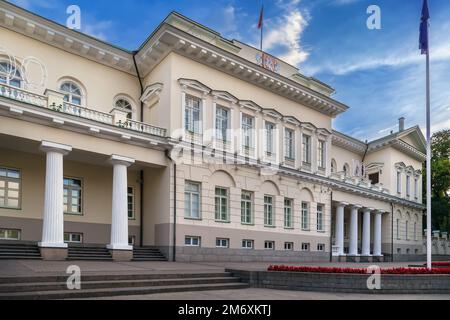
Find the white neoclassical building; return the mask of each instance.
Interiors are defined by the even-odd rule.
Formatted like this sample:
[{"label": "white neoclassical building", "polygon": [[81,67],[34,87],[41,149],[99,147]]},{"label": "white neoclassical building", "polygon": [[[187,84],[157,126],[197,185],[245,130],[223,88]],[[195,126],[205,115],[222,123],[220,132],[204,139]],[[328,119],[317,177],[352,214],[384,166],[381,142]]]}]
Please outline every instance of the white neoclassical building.
[{"label": "white neoclassical building", "polygon": [[298,69],[277,58],[238,41],[223,38],[220,34],[177,13],[171,13],[136,51],[125,50],[64,27],[6,2],[0,4],[0,257],[18,257],[12,246],[36,246],[44,259],[87,258],[103,249],[116,260],[136,259],[145,247],[158,250],[170,261],[366,261],[386,259],[413,259],[422,254],[422,164],[425,159],[425,142],[419,127],[405,128],[405,119],[400,119],[398,130],[376,141],[364,142],[333,130],[332,121],[349,108],[333,98],[334,89],[318,80],[302,75]]}]

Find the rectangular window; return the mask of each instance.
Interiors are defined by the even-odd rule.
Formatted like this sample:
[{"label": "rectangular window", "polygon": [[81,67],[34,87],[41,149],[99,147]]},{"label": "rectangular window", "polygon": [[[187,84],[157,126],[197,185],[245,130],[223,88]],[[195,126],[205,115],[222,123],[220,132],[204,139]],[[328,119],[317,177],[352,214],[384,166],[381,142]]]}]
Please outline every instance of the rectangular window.
[{"label": "rectangular window", "polygon": [[284,227],[287,228],[292,228],[293,226],[293,219],[292,215],[293,201],[292,199],[285,199],[284,204]]},{"label": "rectangular window", "polygon": [[132,187],[128,187],[127,189],[128,195],[127,199],[128,207],[128,218],[131,220],[135,219],[134,199],[134,188]]},{"label": "rectangular window", "polygon": [[0,240],[10,240],[12,241],[21,239],[21,232],[20,230],[10,229],[0,229]]},{"label": "rectangular window", "polygon": [[318,167],[321,169],[325,169],[325,161],[326,163],[325,156],[325,148],[326,146],[325,141],[318,140]]},{"label": "rectangular window", "polygon": [[285,158],[288,160],[295,160],[295,133],[293,130],[287,129],[285,131]]},{"label": "rectangular window", "polygon": [[185,245],[188,246],[199,247],[201,243],[201,238],[197,236],[186,236],[185,239]]},{"label": "rectangular window", "polygon": [[301,250],[304,251],[310,251],[310,244],[308,243],[302,243],[302,245]]},{"label": "rectangular window", "polygon": [[401,194],[401,172],[397,172],[397,193],[400,194]]},{"label": "rectangular window", "polygon": [[410,181],[411,177],[409,175],[407,176],[406,177],[406,194],[409,199],[410,196]]},{"label": "rectangular window", "polygon": [[216,221],[228,222],[229,220],[228,207],[228,189],[222,188],[217,187],[215,190],[215,217]]},{"label": "rectangular window", "polygon": [[193,134],[201,134],[201,127],[200,123],[201,115],[201,100],[192,96],[186,95],[185,106],[185,130]]},{"label": "rectangular window", "polygon": [[275,242],[273,241],[265,241],[264,246],[265,249],[268,250],[275,250]]},{"label": "rectangular window", "polygon": [[379,183],[379,172],[372,174],[369,175],[369,179],[373,185],[375,185]]},{"label": "rectangular window", "polygon": [[293,251],[294,249],[294,243],[292,242],[285,242],[284,245],[284,249],[287,251]]},{"label": "rectangular window", "polygon": [[396,225],[397,239],[399,240],[401,239],[400,234],[400,219],[397,219],[396,221]]},{"label": "rectangular window", "polygon": [[201,187],[199,183],[190,182],[186,182],[185,187],[185,198],[184,202],[185,212],[185,218],[200,219],[200,189]]},{"label": "rectangular window", "polygon": [[252,214],[253,196],[252,192],[244,191],[242,191],[241,198],[241,222],[244,224],[251,224],[253,223]]},{"label": "rectangular window", "polygon": [[64,233],[64,242],[67,243],[83,243],[83,234],[79,233]]},{"label": "rectangular window", "polygon": [[243,139],[242,143],[242,147],[245,149],[249,149],[253,147],[253,139],[254,119],[251,117],[243,114],[242,117],[242,139]]},{"label": "rectangular window", "polygon": [[79,179],[68,178],[64,178],[64,213],[68,214],[77,215],[82,215],[82,181]]},{"label": "rectangular window", "polygon": [[242,240],[242,248],[245,249],[253,249],[254,247],[254,241],[252,240]]},{"label": "rectangular window", "polygon": [[417,238],[417,224],[415,221],[414,226],[414,232],[413,230],[414,234],[414,241],[415,241],[419,240]]},{"label": "rectangular window", "polygon": [[311,137],[307,135],[303,135],[303,139],[302,143],[303,149],[303,162],[306,164],[310,165],[311,163]]},{"label": "rectangular window", "polygon": [[417,201],[418,198],[418,180],[416,177],[414,180],[414,196]]},{"label": "rectangular window", "polygon": [[318,244],[317,247],[317,251],[325,251],[325,244]]},{"label": "rectangular window", "polygon": [[274,138],[275,125],[269,122],[267,122],[265,123],[266,143],[266,152],[269,156],[275,153],[274,141],[275,137]]},{"label": "rectangular window", "polygon": [[216,241],[216,247],[219,248],[229,248],[229,239],[217,238]]},{"label": "rectangular window", "polygon": [[409,237],[409,221],[406,221],[405,224],[405,229],[406,227],[405,234],[405,238],[406,240],[410,240]]},{"label": "rectangular window", "polygon": [[320,204],[318,204],[317,207],[317,231],[324,231],[324,225],[323,221],[324,211],[324,205]]},{"label": "rectangular window", "polygon": [[216,137],[217,139],[225,142],[228,141],[228,132],[230,120],[229,117],[230,113],[229,109],[223,107],[217,106],[216,111]]},{"label": "rectangular window", "polygon": [[264,196],[264,225],[267,226],[274,226],[273,215],[273,197],[271,196]]},{"label": "rectangular window", "polygon": [[309,230],[309,203],[305,202],[302,202],[301,213],[301,224],[302,230]]},{"label": "rectangular window", "polygon": [[21,174],[20,170],[5,168],[0,166],[0,207],[7,208],[18,209],[20,208],[21,188]]}]

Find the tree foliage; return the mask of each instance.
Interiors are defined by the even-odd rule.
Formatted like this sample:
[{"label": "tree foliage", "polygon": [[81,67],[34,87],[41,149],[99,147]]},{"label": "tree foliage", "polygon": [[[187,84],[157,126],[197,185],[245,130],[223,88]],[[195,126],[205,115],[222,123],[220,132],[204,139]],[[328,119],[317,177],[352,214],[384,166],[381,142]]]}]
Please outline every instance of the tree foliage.
[{"label": "tree foliage", "polygon": [[[434,230],[450,231],[450,129],[435,133],[432,138],[432,158],[431,163],[432,193],[432,222]],[[426,183],[424,183],[424,199],[426,200]],[[424,182],[426,181],[426,171],[424,166]]]}]

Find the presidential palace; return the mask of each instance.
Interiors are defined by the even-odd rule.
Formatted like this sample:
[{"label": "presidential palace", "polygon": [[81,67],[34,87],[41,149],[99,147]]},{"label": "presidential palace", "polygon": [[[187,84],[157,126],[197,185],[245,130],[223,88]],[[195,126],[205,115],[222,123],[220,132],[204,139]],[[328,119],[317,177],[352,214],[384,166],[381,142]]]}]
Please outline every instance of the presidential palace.
[{"label": "presidential palace", "polygon": [[187,262],[210,261],[247,262],[368,261],[413,260],[423,253],[422,166],[426,151],[424,138],[418,126],[409,127],[404,117],[399,120],[397,129],[375,141],[362,141],[332,129],[332,121],[350,108],[333,98],[334,90],[327,84],[301,74],[297,68],[271,55],[239,41],[226,39],[216,32],[173,11],[135,51],[126,50],[73,30],[1,0],[0,14],[0,257],[38,257],[49,260],[88,259],[98,256],[120,261],[156,258]]}]

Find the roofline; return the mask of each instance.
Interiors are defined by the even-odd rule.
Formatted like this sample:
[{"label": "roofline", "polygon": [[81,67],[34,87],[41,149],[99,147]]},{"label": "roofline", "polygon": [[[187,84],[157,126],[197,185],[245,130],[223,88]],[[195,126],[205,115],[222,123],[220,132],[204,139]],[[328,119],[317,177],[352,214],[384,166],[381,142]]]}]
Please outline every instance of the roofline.
[{"label": "roofline", "polygon": [[21,10],[28,14],[32,15],[49,23],[55,25],[64,29],[68,32],[73,33],[79,36],[83,36],[111,47],[124,52],[125,53],[130,54],[134,54],[132,53],[134,52],[124,48],[106,41],[100,39],[83,32],[73,29],[71,29],[64,25],[58,22],[45,17],[38,14],[29,10],[19,6],[9,1],[4,0],[0,0],[0,2],[2,2],[17,9]]}]

